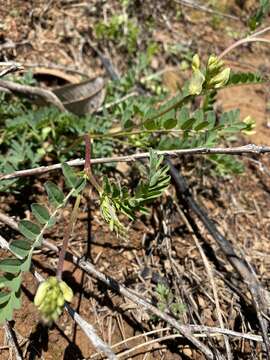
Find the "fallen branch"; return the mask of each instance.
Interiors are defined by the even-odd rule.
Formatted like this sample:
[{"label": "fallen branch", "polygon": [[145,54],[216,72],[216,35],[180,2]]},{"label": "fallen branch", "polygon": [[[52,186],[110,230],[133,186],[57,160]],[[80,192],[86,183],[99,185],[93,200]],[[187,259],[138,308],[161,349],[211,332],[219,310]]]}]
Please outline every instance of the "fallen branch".
[{"label": "fallen branch", "polygon": [[[243,146],[223,148],[222,147],[210,148],[203,147],[199,148],[184,149],[168,150],[156,151],[157,154],[172,157],[176,157],[180,155],[198,155],[225,154],[232,155],[255,154],[261,154],[270,153],[270,146],[258,146],[254,144],[249,144]],[[0,175],[0,180],[7,180],[16,178],[36,175],[40,175],[48,172],[56,170],[61,169],[61,162],[53,165],[37,167],[37,168],[16,171],[8,174],[4,174]],[[91,159],[91,165],[99,164],[121,162],[131,162],[143,159],[149,158],[150,154],[149,152],[145,152],[129,155]],[[76,159],[74,160],[67,161],[67,164],[71,166],[83,166],[85,161],[82,159]]]},{"label": "fallen branch", "polygon": [[22,85],[11,81],[3,80],[0,79],[0,87],[3,88],[7,89],[15,93],[23,94],[27,96],[34,97],[32,96],[38,97],[42,99],[47,103],[51,104],[58,108],[58,109],[63,112],[67,112],[63,104],[62,103],[55,94],[48,90],[43,89],[38,87],[34,87],[26,85]]}]

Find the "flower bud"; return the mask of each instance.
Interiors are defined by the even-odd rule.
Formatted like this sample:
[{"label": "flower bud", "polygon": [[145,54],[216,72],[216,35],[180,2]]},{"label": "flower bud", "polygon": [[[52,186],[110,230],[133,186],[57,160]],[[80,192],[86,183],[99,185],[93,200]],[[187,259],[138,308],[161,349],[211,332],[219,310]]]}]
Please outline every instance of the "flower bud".
[{"label": "flower bud", "polygon": [[71,288],[63,281],[62,280],[59,284],[61,290],[63,294],[63,298],[64,296],[65,301],[70,302],[72,301],[73,296],[73,292]]},{"label": "flower bud", "polygon": [[200,66],[200,59],[198,55],[199,54],[195,54],[193,57],[192,62],[192,67],[193,71],[198,70],[199,70]]},{"label": "flower bud", "polygon": [[205,78],[203,74],[202,74],[200,70],[196,70],[194,71],[189,84],[189,91],[190,95],[198,95],[202,92],[203,84],[205,80]]},{"label": "flower bud", "polygon": [[230,68],[226,68],[223,70],[218,74],[212,78],[211,79],[209,82],[209,85],[215,88],[215,89],[220,88],[224,86],[225,86],[229,79],[230,75]]},{"label": "flower bud", "polygon": [[49,277],[47,280],[41,283],[36,294],[34,302],[42,314],[44,319],[47,324],[51,324],[52,322],[57,320],[57,319],[61,314],[64,307],[65,301],[71,302],[73,295],[72,289],[63,281],[59,281],[56,277]]},{"label": "flower bud", "polygon": [[39,285],[38,289],[34,298],[34,303],[37,307],[42,303],[46,296],[49,288],[50,288],[50,285],[45,281]]},{"label": "flower bud", "polygon": [[52,287],[56,286],[58,283],[58,281],[56,277],[51,276],[51,278],[50,276],[47,280],[48,282],[51,286]]},{"label": "flower bud", "polygon": [[63,307],[63,306],[65,302],[64,296],[62,294],[58,296],[57,301],[57,306],[59,307]]},{"label": "flower bud", "polygon": [[218,59],[219,58],[215,55],[211,55],[208,60],[207,69],[207,71],[211,74],[217,74],[221,69],[224,65],[223,61]]}]

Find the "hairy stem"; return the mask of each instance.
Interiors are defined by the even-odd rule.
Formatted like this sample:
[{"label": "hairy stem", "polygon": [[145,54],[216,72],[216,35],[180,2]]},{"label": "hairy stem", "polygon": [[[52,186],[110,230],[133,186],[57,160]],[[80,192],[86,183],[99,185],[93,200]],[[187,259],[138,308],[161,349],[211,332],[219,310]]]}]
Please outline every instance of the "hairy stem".
[{"label": "hairy stem", "polygon": [[100,193],[102,189],[100,185],[99,185],[92,172],[91,167],[91,143],[90,136],[87,134],[84,135],[85,145],[85,156],[84,171],[89,181],[92,185],[97,191],[99,193]]},{"label": "hairy stem", "polygon": [[59,255],[57,270],[57,277],[60,281],[62,279],[62,275],[65,257],[68,246],[69,239],[71,235],[78,216],[78,211],[81,199],[81,195],[76,196],[76,200],[73,208],[72,211],[69,223],[64,234],[63,244],[62,245]]}]

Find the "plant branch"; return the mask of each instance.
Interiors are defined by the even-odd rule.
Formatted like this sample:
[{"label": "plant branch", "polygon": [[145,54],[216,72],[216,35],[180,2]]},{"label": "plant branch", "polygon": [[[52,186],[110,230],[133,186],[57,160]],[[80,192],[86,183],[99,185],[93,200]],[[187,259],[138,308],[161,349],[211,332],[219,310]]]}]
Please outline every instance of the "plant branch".
[{"label": "plant branch", "polygon": [[[270,147],[261,145],[250,144],[242,146],[222,148],[222,147],[209,148],[205,147],[191,148],[187,149],[165,150],[160,151],[155,149],[155,151],[158,155],[162,155],[172,157],[176,157],[180,155],[200,155],[223,154],[233,155],[254,154],[261,154],[270,153]],[[37,168],[16,171],[8,174],[4,174],[0,175],[0,180],[7,180],[22,177],[32,176],[35,175],[39,175],[56,170],[61,169],[61,162],[53,165],[37,167]],[[98,164],[110,163],[123,162],[131,162],[143,159],[149,158],[150,154],[149,152],[145,152],[141,153],[137,153],[129,155],[110,157],[91,159],[91,165]],[[67,161],[67,164],[71,166],[82,166],[86,163],[84,159],[76,159],[74,160]]]},{"label": "plant branch", "polygon": [[85,143],[85,154],[84,171],[89,181],[95,189],[99,192],[101,191],[101,187],[98,183],[93,174],[91,168],[91,140],[89,135],[87,134],[84,135]]},{"label": "plant branch", "polygon": [[270,39],[260,38],[258,36],[266,32],[270,31],[270,26],[269,26],[256,32],[250,35],[243,39],[241,39],[232,44],[227,48],[219,55],[219,59],[221,59],[231,51],[237,47],[246,43],[251,42],[259,42],[270,43]]}]

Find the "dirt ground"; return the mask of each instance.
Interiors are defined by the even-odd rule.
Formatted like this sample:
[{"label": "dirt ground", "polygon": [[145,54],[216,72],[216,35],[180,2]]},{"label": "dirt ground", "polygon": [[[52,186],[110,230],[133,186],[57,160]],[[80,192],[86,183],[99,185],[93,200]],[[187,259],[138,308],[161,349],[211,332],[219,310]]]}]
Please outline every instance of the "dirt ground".
[{"label": "dirt ground", "polygon": [[[185,307],[178,320],[183,323],[199,323],[209,326],[219,326],[212,290],[203,261],[183,218],[177,210],[174,194],[175,190],[171,187],[167,196],[155,204],[149,217],[140,217],[131,225],[128,242],[120,242],[100,220],[97,203],[94,198],[87,213],[87,202],[82,205],[78,224],[70,242],[70,251],[79,256],[88,256],[98,269],[146,297],[155,297],[155,276],[168,282]],[[25,1],[21,0],[0,1],[0,56],[2,61],[15,60],[24,64],[58,65],[79,70],[91,77],[99,75],[105,76],[105,71],[98,57],[90,50],[82,51],[84,42],[87,36],[94,42],[93,24],[119,8],[119,1]],[[198,177],[199,164],[195,161],[181,168],[188,181],[195,199],[205,207],[223,235],[230,240],[237,252],[243,254],[252,266],[264,288],[270,291],[270,245],[269,241],[270,219],[270,187],[269,172],[270,160],[268,155],[259,156],[242,156],[245,166],[245,174],[219,179],[203,174]],[[243,22],[222,17],[217,21],[210,15],[202,11],[180,6],[178,1],[135,1],[139,26],[145,26],[146,20],[154,20],[154,31],[150,34],[163,50],[169,42],[183,44],[206,59],[210,53],[219,53],[236,39],[244,36],[246,28]],[[103,284],[85,274],[70,263],[66,261],[64,278],[74,291],[75,295],[72,305],[96,330],[103,340],[112,345],[152,330],[166,328],[166,323],[158,320],[129,301],[107,289]],[[33,298],[37,285],[30,273],[23,279],[23,308],[15,312],[13,325],[24,359],[58,360],[63,359],[101,359],[85,335],[70,319],[66,312],[49,330],[41,324],[39,315],[33,304]],[[212,255],[208,254],[206,244],[204,248],[212,262],[224,326],[235,331],[259,333],[259,328],[251,309],[246,309],[240,296],[229,284],[250,296],[221,251],[199,221],[201,235],[212,249]],[[241,86],[220,91],[218,105],[224,110],[240,108],[242,118],[249,115],[256,120],[256,133],[249,137],[241,137],[239,144],[251,143],[270,145],[269,83],[261,85]],[[118,358],[139,360],[162,359],[204,359],[201,355],[183,340],[160,341]],[[235,49],[225,60],[233,69],[254,71],[259,70],[266,74],[270,73],[270,47],[263,44],[255,44]],[[162,82],[173,92],[177,83],[181,83],[185,75],[176,62],[162,52],[152,59],[151,67],[155,71],[165,70]],[[231,343],[235,359],[263,359],[261,344],[232,338]],[[44,276],[53,275],[58,259],[49,251],[38,251],[34,257],[34,264]],[[67,208],[55,231],[47,234],[47,239],[61,246],[63,232],[69,220],[71,206]],[[128,70],[122,54],[112,43],[108,49],[99,47],[109,55],[119,73],[123,74]],[[243,9],[232,1],[220,2],[218,9],[234,16],[245,17],[248,9],[255,5],[251,2]],[[21,206],[17,198],[1,195],[1,210],[15,217]],[[142,336],[117,346],[118,353],[130,349],[156,337]],[[0,327],[0,360],[11,359],[11,347],[6,343],[4,330]],[[33,187],[37,190],[30,200],[40,201],[44,197],[38,184],[46,182],[47,174],[36,179]],[[209,342],[222,352],[224,348],[223,339],[218,336]],[[168,256],[168,252],[177,264],[178,278],[176,282]],[[8,227],[1,225],[1,234],[11,233]],[[131,168],[127,167],[124,176],[132,176]],[[182,17],[178,20],[175,14],[181,8]],[[161,333],[165,336],[172,333],[168,329]]]}]

